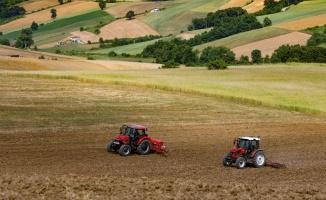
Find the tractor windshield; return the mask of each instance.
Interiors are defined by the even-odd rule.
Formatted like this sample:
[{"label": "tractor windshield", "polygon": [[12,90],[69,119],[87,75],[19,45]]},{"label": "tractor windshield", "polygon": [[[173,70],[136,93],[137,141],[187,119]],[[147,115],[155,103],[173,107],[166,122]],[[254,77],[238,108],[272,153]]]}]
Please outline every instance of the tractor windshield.
[{"label": "tractor windshield", "polygon": [[242,148],[247,149],[248,147],[248,140],[240,140],[242,139],[238,140],[237,147],[238,148]]}]

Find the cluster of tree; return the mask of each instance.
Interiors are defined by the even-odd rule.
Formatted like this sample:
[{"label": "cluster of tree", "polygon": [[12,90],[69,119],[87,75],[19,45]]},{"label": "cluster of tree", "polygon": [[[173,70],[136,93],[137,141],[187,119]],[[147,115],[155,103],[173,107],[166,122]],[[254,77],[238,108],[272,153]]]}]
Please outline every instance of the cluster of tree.
[{"label": "cluster of tree", "polygon": [[192,19],[192,21],[191,25],[188,26],[188,31],[202,29],[206,28],[219,26],[225,23],[233,22],[234,18],[242,16],[245,14],[247,14],[247,11],[242,9],[241,7],[232,7],[234,8],[230,8],[223,10],[219,10],[214,13],[212,12],[208,13],[206,18],[196,18]]},{"label": "cluster of tree", "polygon": [[281,0],[277,1],[273,0],[264,0],[264,8],[261,10],[256,12],[255,15],[257,16],[271,14],[279,12],[281,12],[283,8],[287,7],[294,4],[295,5],[303,1],[304,0]]},{"label": "cluster of tree", "polygon": [[[317,46],[323,44],[325,44],[326,42],[326,25],[323,26],[325,27],[320,27],[324,29],[323,30],[322,32],[315,31],[312,36],[311,36],[307,42],[307,46]],[[315,27],[318,29],[319,29],[319,27]]]},{"label": "cluster of tree", "polygon": [[22,7],[15,5],[23,1],[25,0],[0,0],[0,18],[10,18],[15,16],[24,15],[26,12],[26,10]]},{"label": "cluster of tree", "polygon": [[282,45],[282,46],[275,50],[271,57],[271,61],[272,63],[283,62],[293,62],[314,63],[326,63],[326,48],[313,46],[287,45]]},{"label": "cluster of tree", "polygon": [[[229,8],[230,9],[216,11],[215,13],[209,13],[206,18],[200,19],[196,19],[196,18],[192,20],[192,24],[188,26],[188,30],[201,29],[209,27],[214,27],[210,31],[197,35],[193,38],[189,39],[187,42],[188,45],[193,46],[198,45],[212,41],[230,36],[242,32],[249,31],[254,29],[258,29],[263,27],[263,25],[259,22],[254,14],[248,14],[247,11],[239,7]],[[272,24],[268,18],[263,21],[265,21],[264,26],[268,26]]]},{"label": "cluster of tree", "polygon": [[15,47],[17,48],[21,48],[26,49],[30,47],[30,46],[34,44],[34,39],[33,41],[32,36],[33,32],[31,28],[25,28],[27,29],[22,29],[21,35],[16,39]]},{"label": "cluster of tree", "polygon": [[186,44],[185,45],[185,41],[177,38],[167,41],[160,40],[151,45],[149,45],[142,51],[141,55],[144,57],[150,57],[155,58],[157,64],[158,63],[173,63],[189,65],[193,65],[194,63],[198,63],[198,55],[199,51],[193,51],[192,47]]},{"label": "cluster of tree", "polygon": [[136,43],[148,41],[160,38],[162,38],[162,36],[154,35],[148,35],[146,36],[134,38],[119,38],[121,39],[116,38],[112,40],[103,40],[103,38],[100,38],[99,41],[101,44],[100,43],[100,48],[107,48],[121,46]]}]

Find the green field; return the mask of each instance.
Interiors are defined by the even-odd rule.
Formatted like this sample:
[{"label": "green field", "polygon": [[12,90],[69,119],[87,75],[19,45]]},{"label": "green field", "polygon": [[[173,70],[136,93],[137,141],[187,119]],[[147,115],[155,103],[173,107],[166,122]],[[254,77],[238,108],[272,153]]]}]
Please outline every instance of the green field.
[{"label": "green field", "polygon": [[[80,27],[91,27],[97,25],[101,22],[109,23],[114,20],[114,17],[110,15],[106,12],[101,10],[94,11],[75,16],[57,20],[43,25],[39,24],[39,29],[33,32],[33,37],[35,45],[39,45],[57,42],[69,36],[70,32],[74,31],[79,30]],[[17,38],[21,33],[21,31],[16,31],[7,34],[3,36],[3,38],[12,39]]]},{"label": "green field", "polygon": [[235,102],[259,106],[271,107],[307,113],[320,114],[326,114],[326,84],[325,80],[326,74],[326,64],[288,64],[286,65],[267,65],[239,67],[232,67],[228,70],[220,71],[211,71],[204,68],[184,68],[169,70],[143,70],[121,71],[114,71],[103,74],[55,74],[55,71],[48,74],[40,74],[2,73],[2,75],[17,76],[31,76],[35,77],[72,79],[78,81],[106,84],[126,85],[164,90],[180,93],[187,93],[213,97],[217,99],[224,99]]},{"label": "green field", "polygon": [[206,4],[211,2],[212,0],[193,1],[189,1],[183,0],[185,1],[171,1],[171,3],[167,3],[167,7],[164,11],[149,16],[143,19],[144,22],[148,24],[152,27],[162,35],[172,34],[177,33],[183,30],[185,31],[188,26],[191,22],[192,18],[202,18],[207,16],[207,12],[203,13],[199,12],[192,12],[191,10],[195,8]]},{"label": "green field", "polygon": [[314,0],[310,1],[306,1],[302,2],[298,5],[292,6],[285,12],[281,12],[269,15],[266,15],[258,17],[258,21],[263,22],[264,17],[267,17],[272,20],[273,25],[279,24],[282,23],[289,22],[302,19],[319,15],[324,14],[326,14],[326,0]]},{"label": "green field", "polygon": [[271,27],[266,27],[264,28],[250,31],[244,32],[224,38],[200,45],[194,47],[194,49],[197,49],[201,51],[205,48],[209,46],[225,46],[230,48],[234,48],[239,46],[258,41],[278,36],[292,32],[292,31],[284,29],[277,28]]}]

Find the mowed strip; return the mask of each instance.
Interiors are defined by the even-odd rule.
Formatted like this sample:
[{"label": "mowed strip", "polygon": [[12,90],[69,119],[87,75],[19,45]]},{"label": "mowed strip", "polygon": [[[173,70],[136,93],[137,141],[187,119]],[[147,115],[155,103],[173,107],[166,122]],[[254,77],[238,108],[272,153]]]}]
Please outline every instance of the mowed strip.
[{"label": "mowed strip", "polygon": [[273,27],[283,28],[293,30],[302,30],[311,27],[318,26],[322,26],[326,24],[326,14],[321,14],[323,15],[318,15],[316,16],[289,22],[284,23],[276,25]]},{"label": "mowed strip", "polygon": [[140,37],[148,35],[159,35],[159,33],[150,27],[150,26],[143,22],[136,19],[130,20],[125,19],[121,19],[113,22],[101,28],[99,36],[103,38],[104,39],[125,38],[131,38]]},{"label": "mowed strip", "polygon": [[[47,9],[42,11],[30,14],[25,17],[6,24],[0,26],[0,31],[5,32],[9,32],[20,29],[26,27],[30,27],[33,21],[37,22],[38,24],[50,21],[52,20],[51,17],[50,9]],[[57,14],[57,19],[63,18],[69,16],[88,11],[89,10],[93,10],[97,8],[99,9],[98,3],[94,2],[73,1],[73,2],[61,5],[54,7],[55,10],[56,8]]]},{"label": "mowed strip", "polygon": [[287,34],[255,42],[240,46],[233,48],[232,50],[236,55],[237,58],[239,58],[243,55],[246,56],[251,57],[251,52],[256,49],[260,50],[263,57],[267,55],[271,56],[274,51],[281,46],[289,44],[290,45],[295,45],[297,44],[302,45],[306,45],[307,41],[311,36],[311,35],[299,32],[294,32]]}]

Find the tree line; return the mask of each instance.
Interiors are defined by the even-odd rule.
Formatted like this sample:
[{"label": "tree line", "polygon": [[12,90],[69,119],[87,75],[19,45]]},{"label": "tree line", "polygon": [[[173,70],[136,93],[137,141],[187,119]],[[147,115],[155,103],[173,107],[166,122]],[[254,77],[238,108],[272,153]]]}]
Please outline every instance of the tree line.
[{"label": "tree line", "polygon": [[27,12],[26,11],[23,7],[17,6],[17,4],[25,0],[0,0],[0,18],[6,19],[9,18],[16,16],[23,15]]}]

